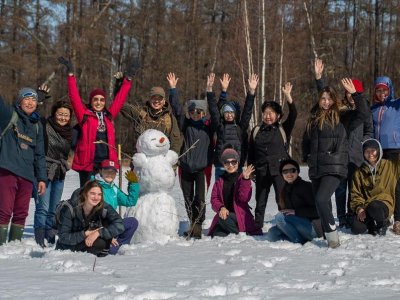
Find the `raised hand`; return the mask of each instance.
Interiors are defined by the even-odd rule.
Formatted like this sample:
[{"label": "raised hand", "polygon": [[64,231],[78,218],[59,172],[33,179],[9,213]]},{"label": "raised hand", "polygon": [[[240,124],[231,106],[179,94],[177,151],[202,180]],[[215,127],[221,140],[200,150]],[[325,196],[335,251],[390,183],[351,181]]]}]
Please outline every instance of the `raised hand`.
[{"label": "raised hand", "polygon": [[349,78],[343,78],[342,80],[341,78],[341,83],[344,88],[345,88],[348,93],[352,94],[356,92],[356,90],[352,80]]},{"label": "raised hand", "polygon": [[290,102],[290,105],[293,101],[292,96],[291,98],[292,84],[289,82],[287,82],[282,88],[282,92],[283,92],[289,104]]},{"label": "raised hand", "polygon": [[250,93],[254,95],[256,89],[258,84],[259,78],[257,74],[251,74],[248,80],[249,89]]},{"label": "raised hand", "polygon": [[137,175],[133,170],[129,170],[125,172],[125,177],[128,181],[130,183],[137,183],[139,180]]},{"label": "raised hand", "polygon": [[137,58],[135,58],[131,64],[129,64],[125,72],[127,78],[130,80],[133,78],[141,67],[141,64],[139,59]]},{"label": "raised hand", "polygon": [[251,175],[255,170],[254,166],[252,165],[248,165],[247,167],[242,173],[243,178],[247,180],[249,179]]},{"label": "raised hand", "polygon": [[62,57],[58,57],[58,62],[66,67],[67,73],[69,74],[73,74],[73,65],[71,61],[66,59],[65,58],[61,56]]},{"label": "raised hand", "polygon": [[318,80],[322,78],[322,74],[324,69],[324,65],[322,60],[316,57],[314,65],[315,73],[315,78]]},{"label": "raised hand", "polygon": [[38,100],[39,103],[43,103],[47,98],[50,98],[50,96],[48,95],[50,91],[50,88],[45,84],[43,84],[37,88]]},{"label": "raised hand", "polygon": [[215,77],[215,73],[210,73],[207,77],[207,92],[212,92],[213,84],[214,86]]},{"label": "raised hand", "polygon": [[222,79],[220,77],[221,88],[223,92],[226,92],[229,86],[229,84],[231,80],[231,78],[229,74],[228,73],[224,73]]},{"label": "raised hand", "polygon": [[123,77],[123,72],[119,71],[117,72],[112,76],[117,79],[122,79]]},{"label": "raised hand", "polygon": [[177,83],[179,79],[175,75],[175,73],[169,72],[167,76],[167,80],[171,89],[177,88],[176,87]]}]

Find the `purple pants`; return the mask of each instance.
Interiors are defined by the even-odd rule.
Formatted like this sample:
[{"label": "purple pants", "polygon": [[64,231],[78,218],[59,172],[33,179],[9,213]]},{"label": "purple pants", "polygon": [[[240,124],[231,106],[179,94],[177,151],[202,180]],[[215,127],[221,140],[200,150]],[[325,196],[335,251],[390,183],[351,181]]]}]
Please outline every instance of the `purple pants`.
[{"label": "purple pants", "polygon": [[110,246],[109,254],[115,255],[118,251],[120,247],[121,246],[125,244],[129,244],[134,234],[138,227],[138,220],[133,217],[123,218],[123,224],[125,228],[124,232],[118,236],[117,240],[119,244],[119,246]]},{"label": "purple pants", "polygon": [[5,169],[0,168],[0,225],[8,225],[11,219],[11,224],[16,224],[24,226],[26,218],[28,215],[29,208],[29,204],[32,193],[32,182],[20,177],[9,171]]}]

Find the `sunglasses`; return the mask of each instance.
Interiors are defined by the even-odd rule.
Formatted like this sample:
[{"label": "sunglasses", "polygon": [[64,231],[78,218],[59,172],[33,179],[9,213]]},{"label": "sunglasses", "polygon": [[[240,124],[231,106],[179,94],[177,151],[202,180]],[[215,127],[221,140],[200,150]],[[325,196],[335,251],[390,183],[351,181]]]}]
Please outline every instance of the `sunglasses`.
[{"label": "sunglasses", "polygon": [[238,161],[236,160],[226,160],[228,161],[224,161],[224,165],[225,165],[229,166],[228,165],[234,166],[238,164]]},{"label": "sunglasses", "polygon": [[195,114],[199,115],[204,111],[200,109],[192,109],[194,110],[190,110],[189,113],[190,114],[194,115]]},{"label": "sunglasses", "polygon": [[297,169],[295,168],[291,168],[287,169],[283,169],[282,172],[283,175],[292,174],[297,172]]}]

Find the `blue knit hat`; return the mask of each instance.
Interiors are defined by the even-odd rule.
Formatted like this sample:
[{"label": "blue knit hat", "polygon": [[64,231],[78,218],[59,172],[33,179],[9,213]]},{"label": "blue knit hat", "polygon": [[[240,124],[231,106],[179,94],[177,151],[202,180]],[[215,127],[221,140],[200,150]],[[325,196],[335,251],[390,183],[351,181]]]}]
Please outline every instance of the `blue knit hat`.
[{"label": "blue knit hat", "polygon": [[236,113],[236,110],[234,106],[228,103],[226,104],[224,104],[221,109],[221,112],[222,114],[227,112],[231,112]]},{"label": "blue knit hat", "polygon": [[33,97],[37,102],[38,100],[38,96],[37,91],[31,88],[25,87],[24,88],[20,89],[18,93],[16,101],[18,105],[19,105],[21,101],[25,98],[29,97]]}]

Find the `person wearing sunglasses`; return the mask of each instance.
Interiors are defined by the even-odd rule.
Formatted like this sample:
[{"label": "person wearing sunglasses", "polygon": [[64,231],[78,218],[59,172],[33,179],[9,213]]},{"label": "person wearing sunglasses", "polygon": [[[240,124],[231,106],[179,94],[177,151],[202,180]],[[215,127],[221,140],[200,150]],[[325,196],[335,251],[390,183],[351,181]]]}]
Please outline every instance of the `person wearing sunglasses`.
[{"label": "person wearing sunglasses", "polygon": [[[240,156],[239,172],[242,168],[247,158],[247,144],[248,136],[247,132],[252,114],[254,104],[255,94],[259,79],[257,74],[250,74],[248,81],[248,90],[242,114],[240,114],[240,105],[235,101],[228,101],[221,96],[225,95],[231,79],[229,74],[224,74],[222,79],[220,79],[222,91],[220,99],[218,103],[211,102],[209,108],[211,115],[215,114],[219,117],[215,119],[219,120],[218,121],[216,133],[217,137],[214,155],[214,167],[215,181],[226,171],[220,161],[220,157],[222,153],[224,144],[231,144],[236,149]],[[212,73],[213,78],[216,76]],[[219,105],[221,109],[217,109]]]},{"label": "person wearing sunglasses", "polygon": [[47,182],[45,194],[35,198],[34,232],[36,243],[42,247],[46,246],[45,240],[49,244],[54,244],[55,240],[54,219],[56,208],[61,199],[63,192],[66,173],[70,168],[69,156],[71,148],[72,136],[72,131],[71,120],[73,111],[71,105],[67,102],[61,100],[54,103],[51,109],[51,115],[46,119],[42,119],[42,123],[44,127],[44,139],[46,159]]},{"label": "person wearing sunglasses", "polygon": [[[170,141],[172,150],[179,154],[182,144],[182,138],[178,122],[172,111],[169,99],[167,102],[165,90],[159,86],[155,86],[150,89],[149,98],[144,105],[132,104],[128,103],[123,106],[121,110],[121,114],[125,119],[131,123],[135,130],[136,139],[147,129],[155,129],[164,133]],[[168,73],[167,78],[170,88],[169,93],[169,97],[173,97],[178,80],[174,73]],[[122,81],[122,75],[117,75],[115,92],[118,91],[118,85],[120,85]]]},{"label": "person wearing sunglasses", "polygon": [[[189,100],[187,103],[187,112],[185,113],[179,100],[176,88],[174,92],[170,97],[170,102],[174,114],[178,121],[184,140],[179,161],[179,173],[180,183],[184,198],[186,210],[190,224],[188,230],[183,234],[189,238],[192,237],[198,239],[202,238],[202,224],[205,219],[205,214],[206,208],[205,199],[209,182],[207,179],[205,172],[212,165],[213,149],[212,140],[216,129],[217,119],[218,116],[211,116],[211,119],[206,118],[207,104],[206,100]],[[210,76],[207,77],[207,97],[208,103],[215,100],[215,95],[209,87]]]},{"label": "person wearing sunglasses", "polygon": [[279,169],[285,183],[280,196],[280,211],[275,217],[275,226],[271,227],[268,232],[268,237],[270,241],[286,240],[295,243],[299,243],[303,244],[317,237],[322,237],[322,230],[319,217],[317,211],[311,182],[305,181],[299,176],[300,170],[298,162],[292,159],[288,159],[281,162]]},{"label": "person wearing sunglasses", "polygon": [[80,126],[80,135],[77,141],[72,165],[72,169],[79,173],[80,185],[82,187],[84,183],[90,179],[90,177],[96,173],[100,164],[103,160],[108,159],[115,161],[117,160],[117,153],[115,145],[115,130],[113,122],[121,109],[127,98],[132,85],[132,80],[138,70],[139,66],[137,61],[127,67],[126,76],[119,91],[115,96],[110,106],[106,107],[106,93],[103,89],[97,88],[90,91],[88,105],[84,105],[80,96],[73,70],[72,62],[62,57],[58,57],[58,62],[66,67],[68,75],[68,85],[69,97],[77,120]]},{"label": "person wearing sunglasses", "polygon": [[[5,100],[0,97],[0,185],[1,196],[0,207],[0,245],[4,244],[6,241],[21,240],[23,233],[26,218],[28,214],[30,198],[32,196],[33,184],[37,184],[37,190],[39,195],[43,195],[46,190],[46,183],[47,179],[45,155],[43,136],[43,127],[40,121],[40,116],[36,111],[38,102],[41,98],[39,93],[33,89],[29,88],[22,88],[18,93],[15,101],[13,105],[7,104]],[[10,231],[8,229],[10,223]]]},{"label": "person wearing sunglasses", "polygon": [[252,193],[252,187],[250,178],[255,169],[252,165],[248,165],[241,174],[238,171],[240,160],[240,154],[229,145],[225,145],[226,149],[224,149],[221,155],[221,163],[223,164],[225,171],[221,176],[214,184],[211,195],[211,205],[216,214],[209,229],[208,235],[213,237],[217,236],[224,237],[230,234],[236,234],[243,232],[252,235],[261,235],[262,231],[256,225],[248,203],[250,201]]}]

